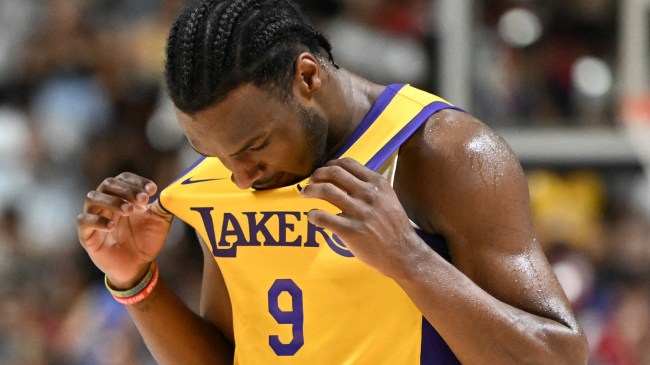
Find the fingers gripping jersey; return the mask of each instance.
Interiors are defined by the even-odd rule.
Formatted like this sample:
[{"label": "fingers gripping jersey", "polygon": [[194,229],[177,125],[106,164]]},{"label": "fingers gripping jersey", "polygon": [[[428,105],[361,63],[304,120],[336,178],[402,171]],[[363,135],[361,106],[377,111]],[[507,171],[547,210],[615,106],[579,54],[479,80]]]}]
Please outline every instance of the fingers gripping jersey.
[{"label": "fingers gripping jersey", "polygon": [[[240,190],[230,180],[230,172],[215,158],[203,158],[161,193],[160,202],[163,207],[195,228],[209,247],[223,274],[231,299],[235,340],[235,364],[458,364],[453,354],[400,287],[396,283],[357,260],[336,235],[308,222],[305,214],[313,208],[338,213],[336,208],[325,201],[301,198],[299,191],[301,184],[266,191]],[[436,111],[453,107],[442,99],[409,86],[391,85],[382,93],[338,157],[352,157],[375,171],[420,126]]]}]

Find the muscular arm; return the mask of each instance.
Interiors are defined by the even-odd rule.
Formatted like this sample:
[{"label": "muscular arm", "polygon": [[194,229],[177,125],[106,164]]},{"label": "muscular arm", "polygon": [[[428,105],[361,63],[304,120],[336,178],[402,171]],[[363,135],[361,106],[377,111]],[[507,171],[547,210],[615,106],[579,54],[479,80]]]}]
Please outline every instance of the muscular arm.
[{"label": "muscular arm", "polygon": [[[342,210],[336,215],[317,210],[309,211],[309,220],[336,233],[358,259],[395,280],[406,292],[428,320],[438,331],[463,364],[585,364],[587,355],[586,340],[556,279],[537,242],[531,221],[527,183],[521,166],[505,143],[484,125],[467,114],[452,110],[438,112],[404,144],[400,151],[394,190],[383,177],[350,159],[335,160],[316,170],[303,190],[303,197],[325,199]],[[427,246],[411,227],[409,217],[428,233],[440,233],[446,238],[453,264],[449,263]]]},{"label": "muscular arm", "polygon": [[204,255],[204,269],[199,316],[190,310],[162,280],[151,296],[141,303],[127,307],[128,312],[139,330],[148,348],[159,364],[232,364],[233,352],[230,304],[223,279],[214,259],[201,241]]},{"label": "muscular arm", "polygon": [[[515,364],[530,363],[575,364],[586,363],[586,341],[566,299],[536,239],[531,221],[528,191],[525,176],[517,160],[504,142],[484,125],[465,114],[454,111],[443,111],[432,118],[400,151],[400,161],[396,177],[395,189],[409,216],[427,231],[441,233],[446,238],[454,266],[448,263],[418,240],[411,244],[415,249],[408,255],[402,272],[394,277],[450,346],[463,364]],[[413,185],[414,181],[427,182]]]}]

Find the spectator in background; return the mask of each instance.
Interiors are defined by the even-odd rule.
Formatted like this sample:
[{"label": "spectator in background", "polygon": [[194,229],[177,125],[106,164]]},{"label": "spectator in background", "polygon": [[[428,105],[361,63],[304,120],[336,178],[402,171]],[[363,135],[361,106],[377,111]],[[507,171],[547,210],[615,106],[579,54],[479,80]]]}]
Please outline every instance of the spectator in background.
[{"label": "spectator in background", "polygon": [[[44,2],[41,8],[35,1],[7,1],[0,3],[3,31],[0,37],[0,47],[8,52],[0,52],[0,208],[3,223],[0,227],[0,306],[3,317],[0,321],[0,356],[2,364],[89,364],[112,363],[145,364],[151,360],[136,336],[129,335],[133,328],[124,311],[118,306],[109,317],[98,316],[97,309],[107,307],[95,289],[97,273],[80,254],[73,228],[67,223],[75,217],[76,203],[69,204],[68,197],[98,182],[96,175],[131,166],[136,169],[149,168],[164,180],[176,175],[176,150],[153,156],[145,133],[146,123],[159,98],[161,61],[168,23],[184,1],[136,2],[142,8],[136,17],[123,16],[131,10],[112,1],[106,13],[98,14],[99,1],[56,0]],[[98,136],[122,123],[130,127],[104,138]],[[104,158],[106,149],[120,150],[124,153],[116,160]],[[170,253],[182,258],[185,245],[170,245]],[[185,239],[183,227],[169,239],[181,242]],[[188,298],[192,297],[192,287],[180,281],[179,286],[185,287]],[[121,356],[106,356],[106,352],[119,348]],[[84,336],[81,330],[89,324],[93,331]],[[119,328],[121,337],[109,336],[114,328]],[[114,19],[121,19],[120,27],[110,27]],[[130,31],[137,36],[130,38],[123,35]],[[149,52],[141,46],[150,42]]]},{"label": "spectator in background", "polygon": [[375,0],[341,0],[342,11],[340,15],[331,19],[322,25],[323,30],[337,47],[337,58],[354,72],[361,72],[365,76],[380,83],[387,84],[398,82],[407,82],[420,87],[427,86],[429,81],[429,56],[426,45],[428,30],[425,25],[430,23],[428,18],[431,2],[422,0],[401,1]]},{"label": "spectator in background", "polygon": [[[83,258],[69,223],[76,214],[78,194],[94,186],[105,177],[125,169],[138,170],[163,182],[171,180],[195,155],[178,137],[175,118],[160,87],[162,48],[169,24],[186,0],[1,0],[0,5],[0,217],[0,314],[0,357],[2,364],[85,364],[111,360],[101,352],[118,343],[127,343],[132,363],[146,364],[152,361],[133,329],[123,329],[124,338],[93,350],[98,344],[91,331],[76,337],[81,322],[92,323],[99,333],[109,333],[107,318],[117,326],[130,326],[118,309],[106,318],[98,316],[106,304],[98,294],[99,273]],[[551,63],[562,33],[573,32],[589,48],[585,51],[611,63],[616,50],[616,0],[546,2],[535,9],[547,30],[539,44],[525,49],[506,48],[496,33],[498,17],[515,3],[503,0],[484,0],[473,2],[480,35],[474,46],[491,57],[475,57],[479,70],[473,77],[487,85],[475,97],[491,96],[482,100],[484,108],[471,108],[491,124],[502,123],[516,127],[524,125],[577,125],[583,122],[581,107],[565,106],[574,113],[564,116],[550,92]],[[346,32],[360,27],[364,33],[382,31],[368,38],[387,48],[403,38],[407,46],[396,45],[398,56],[414,55],[402,64],[410,76],[404,79],[416,85],[434,85],[429,62],[435,61],[427,49],[433,30],[420,26],[438,0],[423,1],[368,0],[369,14],[353,10],[362,2],[339,0],[301,1],[315,22],[336,34],[339,30],[326,24],[353,24]],[[192,307],[196,305],[195,278],[201,265],[189,257],[196,257],[194,236],[175,226],[166,259],[178,258],[173,270],[164,273]],[[607,261],[617,256],[606,254],[592,260],[598,279],[592,299],[578,308],[585,322],[597,317],[598,326],[584,326],[601,329],[615,301],[600,298],[628,297],[619,293],[623,281],[601,279],[614,276]],[[617,229],[603,245],[618,248],[631,238]],[[619,326],[637,326],[643,323],[627,316],[618,316],[625,319]],[[650,245],[648,238],[635,234],[636,248]],[[166,138],[151,137],[147,129],[166,130]],[[621,221],[642,222],[648,219],[621,214]],[[337,55],[343,60],[346,44],[337,41]],[[591,349],[598,349],[599,332],[594,330]],[[604,109],[605,123],[613,121],[611,107]],[[66,136],[56,129],[80,128]],[[650,348],[646,339],[634,346]],[[619,192],[606,191],[608,201]],[[608,232],[607,225],[603,224],[595,230]],[[385,64],[380,69],[395,75]],[[572,90],[561,91],[573,99]],[[47,192],[34,195],[44,185]],[[71,167],[83,165],[82,173]],[[107,150],[120,152],[109,157]]]},{"label": "spectator in background", "polygon": [[[106,285],[118,302],[124,303],[153,355],[161,362],[228,363],[234,357],[243,363],[282,362],[283,356],[296,356],[293,361],[335,362],[382,357],[384,343],[396,330],[416,334],[411,340],[404,338],[390,361],[457,363],[504,362],[544,357],[557,364],[586,361],[585,338],[542,254],[530,223],[527,187],[519,164],[505,144],[483,125],[464,112],[445,110],[450,105],[411,87],[378,85],[335,65],[328,40],[310,26],[290,1],[244,1],[218,2],[206,0],[187,7],[172,26],[167,46],[166,79],[181,126],[193,147],[207,157],[153,201],[156,184],[131,172],[108,178],[85,197],[83,209],[77,220],[79,239],[97,267],[106,273]],[[173,212],[194,226],[208,244],[203,244],[204,268],[200,314],[185,308],[159,277],[155,260],[164,246]],[[212,206],[227,210],[223,218],[237,216],[242,203],[244,212],[283,209],[304,209],[308,222],[337,234],[358,260],[323,256],[329,245],[324,242],[306,244],[287,238],[282,217],[279,225],[259,223],[267,231],[263,246],[254,230],[249,235],[211,221]],[[365,138],[382,125],[408,125],[385,148],[401,146],[394,185],[373,171],[378,167],[363,167],[363,156],[348,152],[360,162],[338,158],[357,137],[380,113],[383,123],[374,123],[352,148],[380,149],[376,140]],[[278,295],[286,290],[293,300],[292,314],[299,314],[290,343],[266,334],[278,327],[266,321],[270,313],[281,323],[287,323],[284,309],[274,310],[276,286]],[[364,311],[377,312],[382,320],[372,320],[338,352],[327,352],[340,336],[349,335],[351,319],[361,319]],[[317,207],[315,201],[277,190],[258,195],[250,191],[292,186],[309,176],[311,184],[299,189],[305,197],[323,199],[344,212]],[[329,286],[332,274],[352,283]],[[481,331],[472,331],[475,321],[487,318]],[[414,113],[394,106],[414,102]],[[338,320],[319,324],[316,319],[332,315]],[[195,181],[207,190],[184,190]],[[294,233],[303,237],[308,227],[302,224]],[[224,243],[229,235],[236,235],[237,243]],[[205,222],[186,212],[200,211]],[[375,186],[374,199],[362,197]],[[234,250],[247,250],[235,259]],[[225,185],[208,185],[213,179]],[[272,251],[298,245],[289,251]],[[378,59],[361,52],[374,63]],[[371,217],[359,211],[375,211]],[[440,245],[431,242],[444,236]],[[397,218],[386,226],[387,217]],[[390,48],[381,52],[390,57]]]}]

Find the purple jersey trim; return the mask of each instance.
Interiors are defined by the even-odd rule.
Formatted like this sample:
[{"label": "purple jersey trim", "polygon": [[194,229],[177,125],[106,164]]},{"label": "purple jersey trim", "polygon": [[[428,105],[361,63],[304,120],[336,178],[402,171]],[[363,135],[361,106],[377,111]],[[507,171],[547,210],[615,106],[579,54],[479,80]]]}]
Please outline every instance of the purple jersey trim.
[{"label": "purple jersey trim", "polygon": [[183,177],[187,174],[202,162],[207,156],[201,156],[191,165],[187,168],[168,185],[170,185],[179,180],[179,179]]},{"label": "purple jersey trim", "polygon": [[459,365],[461,364],[444,340],[440,335],[424,317],[422,320],[422,342],[420,364],[423,365]]},{"label": "purple jersey trim", "polygon": [[[459,365],[460,363],[454,354],[444,340],[432,325],[423,317],[422,320],[421,356],[420,365]],[[426,244],[430,247],[446,260],[451,263],[451,258],[449,254],[447,245],[444,237],[438,234],[430,234],[419,229],[416,229],[416,233],[424,240]]]},{"label": "purple jersey trim", "polygon": [[418,235],[426,244],[443,258],[447,261],[453,264],[451,257],[449,253],[448,248],[446,241],[442,235],[438,234],[432,234],[424,231],[418,228],[414,229]]},{"label": "purple jersey trim", "polygon": [[405,126],[369,160],[365,166],[374,171],[376,171],[391,155],[395,151],[432,115],[443,109],[451,109],[462,110],[451,105],[443,102],[436,101],[426,106]]},{"label": "purple jersey trim", "polygon": [[171,215],[174,215],[174,213],[173,213],[163,206],[162,202],[160,198],[160,197],[161,196],[157,197],[157,200],[161,208],[167,213]]},{"label": "purple jersey trim", "polygon": [[336,155],[335,159],[339,158],[363,135],[390,103],[395,96],[406,84],[393,84],[387,86],[382,92],[372,106],[370,110],[355,130],[349,139]]}]

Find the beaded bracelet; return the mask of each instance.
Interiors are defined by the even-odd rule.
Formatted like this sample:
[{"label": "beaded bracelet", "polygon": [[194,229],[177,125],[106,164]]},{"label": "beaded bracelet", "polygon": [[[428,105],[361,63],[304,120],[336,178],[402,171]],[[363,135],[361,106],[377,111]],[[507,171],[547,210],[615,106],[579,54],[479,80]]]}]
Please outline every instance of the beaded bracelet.
[{"label": "beaded bracelet", "polygon": [[130,289],[122,291],[111,288],[108,281],[108,279],[105,275],[105,285],[115,300],[123,304],[135,304],[140,302],[149,296],[158,283],[159,273],[157,265],[153,261],[146,275],[137,285]]}]

